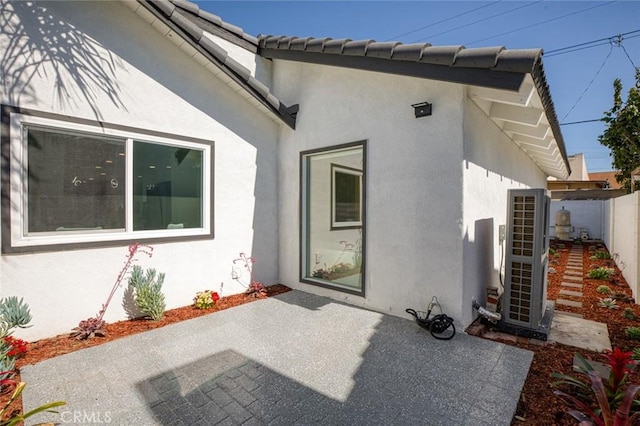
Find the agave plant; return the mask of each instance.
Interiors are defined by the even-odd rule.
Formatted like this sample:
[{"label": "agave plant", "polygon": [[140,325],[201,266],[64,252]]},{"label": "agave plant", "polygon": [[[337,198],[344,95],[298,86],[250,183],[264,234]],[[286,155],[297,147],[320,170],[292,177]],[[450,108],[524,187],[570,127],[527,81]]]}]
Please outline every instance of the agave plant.
[{"label": "agave plant", "polygon": [[610,297],[606,297],[608,298],[601,298],[599,301],[598,305],[605,308],[612,309],[617,309],[618,307],[617,303],[615,299]]}]

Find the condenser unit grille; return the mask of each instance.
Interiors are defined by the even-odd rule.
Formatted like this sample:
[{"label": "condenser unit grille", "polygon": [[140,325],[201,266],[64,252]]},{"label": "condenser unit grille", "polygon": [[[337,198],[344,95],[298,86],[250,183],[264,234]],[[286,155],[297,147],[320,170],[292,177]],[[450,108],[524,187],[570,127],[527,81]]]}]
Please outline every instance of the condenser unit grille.
[{"label": "condenser unit grille", "polygon": [[508,246],[505,251],[505,292],[503,296],[503,321],[514,326],[537,329],[544,314],[546,302],[546,279],[547,249],[546,227],[545,218],[547,217],[548,199],[545,188],[539,189],[513,189],[508,191],[509,206],[506,224]]},{"label": "condenser unit grille", "polygon": [[511,320],[530,323],[531,319],[531,299],[533,287],[533,276],[532,265],[528,263],[516,262],[511,262],[511,291],[509,297],[510,299],[508,316]]},{"label": "condenser unit grille", "polygon": [[512,251],[513,255],[520,256],[531,257],[534,251],[535,211],[536,201],[536,197],[532,196],[516,196],[514,201],[513,208],[512,241]]}]

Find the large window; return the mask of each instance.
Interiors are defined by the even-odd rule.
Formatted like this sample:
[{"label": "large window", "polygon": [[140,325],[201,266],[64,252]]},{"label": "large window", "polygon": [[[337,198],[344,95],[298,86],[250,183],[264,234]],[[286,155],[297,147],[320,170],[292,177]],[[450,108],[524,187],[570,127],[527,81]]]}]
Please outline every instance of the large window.
[{"label": "large window", "polygon": [[305,152],[301,155],[301,172],[302,180],[301,189],[302,210],[301,281],[337,289],[357,294],[364,294],[364,250],[365,228],[364,224],[365,208],[365,142],[360,142],[324,149]]},{"label": "large window", "polygon": [[32,116],[12,114],[11,119],[11,198],[11,247],[21,247],[137,239],[198,236],[211,236],[211,143],[166,135],[148,134],[135,131],[95,127],[89,124],[72,123]]}]

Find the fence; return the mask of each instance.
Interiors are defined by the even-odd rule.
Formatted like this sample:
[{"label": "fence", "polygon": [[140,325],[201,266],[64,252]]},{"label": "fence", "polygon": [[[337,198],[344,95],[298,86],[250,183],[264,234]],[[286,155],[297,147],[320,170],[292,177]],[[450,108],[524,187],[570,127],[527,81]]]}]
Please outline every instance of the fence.
[{"label": "fence", "polygon": [[550,208],[549,223],[551,237],[555,236],[555,218],[556,212],[563,209],[571,212],[572,236],[580,239],[582,229],[586,231],[591,239],[599,239],[603,240],[610,253],[615,254],[617,264],[633,292],[634,298],[638,299],[640,271],[640,190],[632,194],[607,200],[580,200],[552,201]]},{"label": "fence", "polygon": [[603,241],[612,254],[617,254],[616,262],[622,273],[632,290],[634,298],[638,300],[640,264],[639,254],[640,230],[640,190],[632,194],[608,200],[605,203],[603,220],[605,224]]}]

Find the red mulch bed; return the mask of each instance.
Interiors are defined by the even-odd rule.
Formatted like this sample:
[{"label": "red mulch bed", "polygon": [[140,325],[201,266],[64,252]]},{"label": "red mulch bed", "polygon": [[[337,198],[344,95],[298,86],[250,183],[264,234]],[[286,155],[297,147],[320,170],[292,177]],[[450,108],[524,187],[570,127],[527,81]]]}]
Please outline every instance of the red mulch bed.
[{"label": "red mulch bed", "polygon": [[[106,326],[106,336],[83,340],[78,340],[66,334],[29,343],[27,352],[15,361],[18,372],[14,379],[20,381],[19,369],[26,365],[34,364],[43,360],[115,340],[120,338],[154,329],[178,322],[210,314],[264,298],[272,297],[292,290],[284,285],[267,286],[267,295],[256,298],[245,294],[241,294],[224,297],[218,300],[212,309],[198,309],[191,305],[166,311],[163,318],[158,321],[152,321],[145,319],[135,319],[116,322]],[[6,419],[10,415],[22,411],[22,403],[19,397],[7,411]],[[0,407],[4,407],[13,390],[9,389],[0,395]]]},{"label": "red mulch bed", "polygon": [[[553,394],[550,375],[553,371],[568,374],[572,372],[573,355],[578,352],[585,357],[604,362],[602,354],[557,344],[539,345],[504,341],[504,343],[526,348],[534,352],[533,360],[512,425],[576,425],[577,421],[567,414],[569,406]],[[640,342],[631,340],[624,335],[627,326],[640,326],[640,320],[628,320],[621,315],[625,307],[631,308],[636,316],[640,318],[640,306],[630,301],[618,301],[619,309],[609,309],[598,306],[600,299],[606,296],[597,292],[596,288],[601,285],[607,285],[614,293],[619,292],[631,297],[631,291],[615,263],[605,260],[592,260],[593,253],[588,250],[592,243],[584,243],[583,248],[583,287],[582,308],[574,308],[556,305],[556,310],[569,311],[582,314],[585,319],[591,320],[607,324],[612,346],[628,351],[640,346]],[[549,273],[547,300],[557,300],[569,252],[573,243],[564,243],[564,248],[555,243],[556,255],[550,257],[550,266],[555,269],[556,273]],[[588,278],[589,269],[600,266],[612,267],[616,270],[611,282]],[[630,376],[630,382],[640,384],[640,375],[636,369]],[[562,296],[567,300],[572,297]],[[574,373],[574,377],[582,377]]]},{"label": "red mulch bed", "polygon": [[[524,348],[534,352],[533,361],[521,395],[513,425],[575,425],[577,422],[567,414],[568,407],[564,402],[554,395],[550,376],[551,372],[571,373],[573,354],[579,353],[586,357],[603,361],[601,354],[553,343],[544,345],[528,343],[521,339],[516,342],[504,340],[504,343]],[[631,292],[619,269],[606,260],[593,260],[589,258],[594,254],[588,250],[591,243],[583,244],[583,262],[584,272],[582,308],[556,307],[557,310],[569,311],[581,314],[587,319],[607,324],[612,345],[628,351],[640,346],[640,342],[629,340],[624,333],[627,326],[640,326],[640,320],[629,320],[621,316],[625,307],[631,308],[636,316],[640,318],[640,306],[628,301],[618,301],[619,309],[610,309],[599,307],[598,302],[604,295],[596,292],[596,288],[605,283],[614,292],[619,292],[631,297]],[[215,308],[208,310],[201,310],[188,306],[167,311],[161,321],[135,320],[123,321],[107,325],[107,335],[89,340],[79,341],[66,335],[59,336],[30,343],[27,353],[17,361],[17,367],[35,363],[45,359],[114,340],[129,335],[146,331],[180,321],[186,320],[250,302],[256,299],[241,294],[223,298],[218,301]],[[557,242],[552,244],[556,249],[556,255],[550,257],[550,266],[555,269],[555,273],[550,273],[547,296],[550,301],[557,299],[567,259],[572,243],[563,243],[564,247],[559,246]],[[591,279],[587,277],[589,269],[598,266],[609,266],[615,269],[613,282]],[[268,287],[268,297],[291,290],[283,285]],[[630,376],[630,383],[640,383],[640,374],[635,370]],[[19,399],[9,411],[23,409]],[[8,394],[0,395],[0,403],[8,399]]]}]

